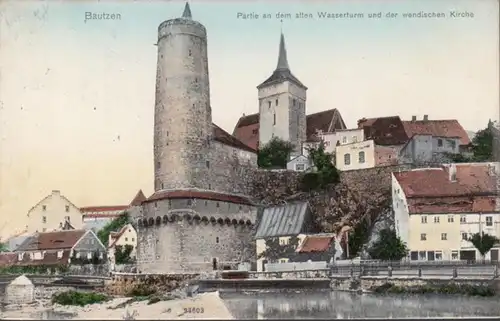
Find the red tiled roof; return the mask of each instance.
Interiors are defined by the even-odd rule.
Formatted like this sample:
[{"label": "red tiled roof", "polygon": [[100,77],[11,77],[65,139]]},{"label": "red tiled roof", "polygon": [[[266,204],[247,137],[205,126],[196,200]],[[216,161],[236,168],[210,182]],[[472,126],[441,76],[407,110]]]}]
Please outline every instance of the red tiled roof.
[{"label": "red tiled roof", "polygon": [[0,266],[7,266],[12,265],[16,262],[18,257],[17,253],[11,252],[2,252],[4,253],[0,253]]},{"label": "red tiled roof", "polygon": [[389,117],[383,117],[368,119],[365,118],[358,120],[358,128],[363,128],[366,141],[367,140],[374,140],[375,145],[401,145],[405,143],[410,139],[399,116],[391,116]]},{"label": "red tiled roof", "polygon": [[147,199],[142,190],[139,190],[138,192],[130,204],[130,206],[138,206],[142,204],[142,202],[143,202]]},{"label": "red tiled roof", "polygon": [[[338,129],[344,129],[345,125],[337,109],[328,110],[312,114],[306,116],[306,130],[307,140],[313,140],[317,132],[317,131],[328,132]],[[233,136],[249,146],[256,149],[258,148],[259,134],[259,113],[243,116],[238,121],[233,132]],[[337,127],[337,121],[341,125]]]},{"label": "red tiled roof", "polygon": [[213,136],[215,140],[220,142],[226,145],[230,146],[247,151],[251,152],[256,153],[256,150],[225,131],[218,126],[214,124],[213,125]]},{"label": "red tiled roof", "polygon": [[128,224],[124,226],[119,230],[121,231],[115,232],[111,232],[110,234],[111,238],[113,241],[108,246],[108,248],[112,248],[115,244],[120,238],[127,229],[128,228]]},{"label": "red tiled roof", "polygon": [[297,249],[296,252],[300,253],[323,252],[329,249],[332,242],[335,239],[333,235],[329,236],[306,236],[306,237],[301,244]]},{"label": "red tiled roof", "polygon": [[455,164],[456,170],[456,180],[451,182],[448,168],[441,168],[407,171],[393,174],[399,183],[407,199],[410,213],[446,213],[487,212],[495,211],[496,199],[496,178],[490,174],[487,164]]},{"label": "red tiled roof", "polygon": [[156,192],[150,196],[146,201],[149,202],[167,199],[202,199],[240,204],[248,205],[252,204],[248,198],[240,196],[226,194],[214,192],[207,191],[185,190],[174,190],[172,191],[160,191]]},{"label": "red tiled roof", "polygon": [[16,250],[16,252],[25,251],[47,250],[64,249],[69,249],[73,247],[87,231],[83,230],[67,230],[63,231],[49,232],[39,233],[35,234],[27,238]]},{"label": "red tiled roof", "polygon": [[80,208],[80,210],[83,214],[87,213],[96,212],[102,212],[123,211],[129,208],[129,206],[127,205],[118,205],[116,206],[94,206],[84,207]]},{"label": "red tiled roof", "polygon": [[415,135],[430,135],[439,137],[454,138],[460,138],[460,145],[466,145],[470,144],[470,139],[467,133],[457,120],[418,120],[414,121],[403,121],[403,125],[409,138]]}]

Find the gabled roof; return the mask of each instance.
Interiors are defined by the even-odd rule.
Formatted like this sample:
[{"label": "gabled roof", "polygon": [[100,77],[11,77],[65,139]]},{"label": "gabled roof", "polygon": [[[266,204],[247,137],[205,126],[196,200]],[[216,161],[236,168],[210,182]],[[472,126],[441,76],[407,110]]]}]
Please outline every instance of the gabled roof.
[{"label": "gabled roof", "polygon": [[295,202],[293,203],[288,203],[285,205],[268,207],[264,209],[255,235],[255,239],[262,239],[271,237],[288,236],[297,235],[301,233],[304,227],[307,217],[310,213],[309,204],[306,202]]},{"label": "gabled roof", "polygon": [[130,206],[138,206],[142,204],[142,202],[143,202],[147,199],[142,190],[139,190],[138,192],[130,204]]},{"label": "gabled roof", "polygon": [[[339,111],[336,109],[331,109],[320,112],[311,114],[306,116],[306,130],[307,140],[314,140],[318,131],[329,132],[339,129],[345,129],[346,126]],[[245,144],[253,148],[257,149],[259,140],[259,125],[260,117],[258,113],[257,114],[245,115],[240,118],[237,123],[233,132],[234,137],[235,137]]]},{"label": "gabled roof", "polygon": [[301,253],[305,253],[324,252],[330,249],[331,244],[335,241],[335,236],[332,234],[328,235],[309,235],[305,237],[305,238],[296,250],[296,252]]},{"label": "gabled roof", "polygon": [[251,146],[247,145],[241,141],[237,138],[228,133],[218,126],[214,124],[213,125],[213,134],[214,140],[215,140],[226,145],[250,152],[256,153],[256,149],[252,148]]},{"label": "gabled roof", "polygon": [[67,198],[63,195],[61,194],[59,190],[53,190],[51,194],[48,195],[35,204],[28,212],[28,216],[36,207],[51,197],[56,196],[57,196],[64,200],[69,204],[75,208],[78,209],[80,209],[75,205]]},{"label": "gabled roof", "polygon": [[367,140],[374,140],[375,145],[401,145],[406,143],[409,139],[409,137],[399,116],[391,116],[387,117],[383,117],[367,119],[365,118],[358,120],[358,128],[363,128],[366,141]]},{"label": "gabled roof", "polygon": [[469,136],[465,130],[456,119],[452,119],[450,120],[423,120],[407,121],[403,121],[403,125],[409,138],[415,135],[431,135],[436,137],[455,138],[460,138],[460,145],[467,145],[471,143]]},{"label": "gabled roof", "polygon": [[25,240],[16,250],[16,252],[23,251],[28,251],[64,249],[71,249],[83,236],[87,231],[83,230],[69,230],[65,231],[47,232],[40,233],[36,233]]},{"label": "gabled roof", "polygon": [[132,228],[133,228],[132,224],[129,223],[124,226],[117,232],[112,232],[110,233],[110,237],[112,240],[112,241],[108,246],[108,248],[112,248],[115,244],[127,230],[127,229]]}]

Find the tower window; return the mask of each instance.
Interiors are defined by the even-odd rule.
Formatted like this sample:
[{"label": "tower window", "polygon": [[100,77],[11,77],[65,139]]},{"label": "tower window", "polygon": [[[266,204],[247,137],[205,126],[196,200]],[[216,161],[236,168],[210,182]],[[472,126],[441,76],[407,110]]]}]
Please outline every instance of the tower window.
[{"label": "tower window", "polygon": [[192,51],[190,49],[188,53],[190,57],[191,55],[192,57]]},{"label": "tower window", "polygon": [[296,101],[294,98],[292,101],[293,106],[296,106]]},{"label": "tower window", "polygon": [[158,168],[161,167],[161,164],[158,160],[157,165]]},{"label": "tower window", "polygon": [[208,161],[206,161],[206,167],[209,168],[210,168],[210,162]]},{"label": "tower window", "polygon": [[195,83],[199,82],[198,81],[197,77],[196,79],[195,77]]},{"label": "tower window", "polygon": [[271,108],[271,101],[268,101],[268,108]]},{"label": "tower window", "polygon": [[273,117],[273,125],[276,125],[276,115],[274,112]]},{"label": "tower window", "polygon": [[192,205],[192,200],[190,199],[187,200],[187,205],[190,206]]},{"label": "tower window", "polygon": [[278,104],[279,100],[277,98],[275,101],[275,105],[278,106]]},{"label": "tower window", "polygon": [[216,243],[219,243],[219,237],[216,237]]}]

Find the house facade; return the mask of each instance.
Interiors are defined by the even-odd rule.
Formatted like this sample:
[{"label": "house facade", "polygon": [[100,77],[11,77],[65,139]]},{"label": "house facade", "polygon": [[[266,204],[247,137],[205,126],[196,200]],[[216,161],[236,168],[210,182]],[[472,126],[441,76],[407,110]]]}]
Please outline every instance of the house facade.
[{"label": "house facade", "polygon": [[[257,261],[257,271],[263,272],[267,263],[286,263],[293,260],[296,255],[295,251],[300,243],[306,238],[307,234],[317,233],[318,229],[314,224],[309,204],[306,202],[296,202],[278,206],[268,207],[262,210],[258,213],[259,223],[255,236]],[[287,253],[285,254],[280,250],[287,247]]]},{"label": "house facade", "polygon": [[[402,172],[396,172],[392,174],[392,204],[395,215],[395,225],[397,234],[407,245],[410,250],[409,259],[414,260],[475,260],[480,258],[480,254],[468,240],[471,235],[483,232],[498,237],[500,236],[500,213],[497,208],[496,183],[497,164],[489,163],[462,163],[445,165],[439,168],[428,168]],[[486,255],[485,259],[498,260],[499,248],[495,247]]]},{"label": "house facade", "polygon": [[299,171],[306,171],[310,169],[313,166],[311,160],[307,157],[303,155],[299,155],[299,156],[292,157],[290,161],[287,164],[287,168],[288,170]]},{"label": "house facade", "polygon": [[399,152],[398,159],[400,163],[407,164],[436,164],[448,162],[451,154],[460,154],[460,137],[444,137],[429,135],[418,134],[411,137],[409,141],[403,146]]},{"label": "house facade", "polygon": [[15,251],[16,256],[15,265],[52,265],[69,264],[72,258],[87,260],[92,260],[94,257],[104,261],[106,254],[106,249],[95,234],[91,231],[79,230],[70,230],[64,231],[36,233],[28,237]]},{"label": "house facade", "polygon": [[48,232],[58,230],[68,221],[75,229],[79,229],[83,227],[82,214],[79,208],[57,190],[53,190],[52,193],[45,197],[28,211],[27,216],[26,234],[28,235],[40,232]]},{"label": "house facade", "polygon": [[297,262],[325,262],[330,263],[342,257],[343,251],[339,243],[336,239],[336,234],[323,234],[301,235],[302,241],[296,251],[297,255],[294,261]]},{"label": "house facade", "polygon": [[375,167],[375,146],[373,140],[366,141],[362,141],[345,144],[336,146],[336,151],[335,156],[337,169],[342,171],[363,169]]},{"label": "house facade", "polygon": [[119,232],[111,232],[109,236],[108,247],[108,260],[116,265],[116,259],[115,255],[117,247],[125,248],[127,245],[132,247],[132,251],[130,254],[130,258],[134,261],[136,257],[137,241],[137,233],[135,229],[131,224],[127,224],[121,228]]}]

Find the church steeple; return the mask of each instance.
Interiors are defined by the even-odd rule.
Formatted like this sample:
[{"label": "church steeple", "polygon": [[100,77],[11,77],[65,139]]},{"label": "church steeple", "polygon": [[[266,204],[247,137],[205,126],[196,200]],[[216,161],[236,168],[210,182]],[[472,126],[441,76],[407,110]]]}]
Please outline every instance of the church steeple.
[{"label": "church steeple", "polygon": [[186,2],[184,10],[182,16],[182,18],[187,19],[192,19],[192,16],[189,4],[190,3]]},{"label": "church steeple", "polygon": [[289,70],[289,66],[287,58],[287,54],[286,50],[284,34],[282,32],[281,34],[279,48],[278,62],[276,70]]}]

